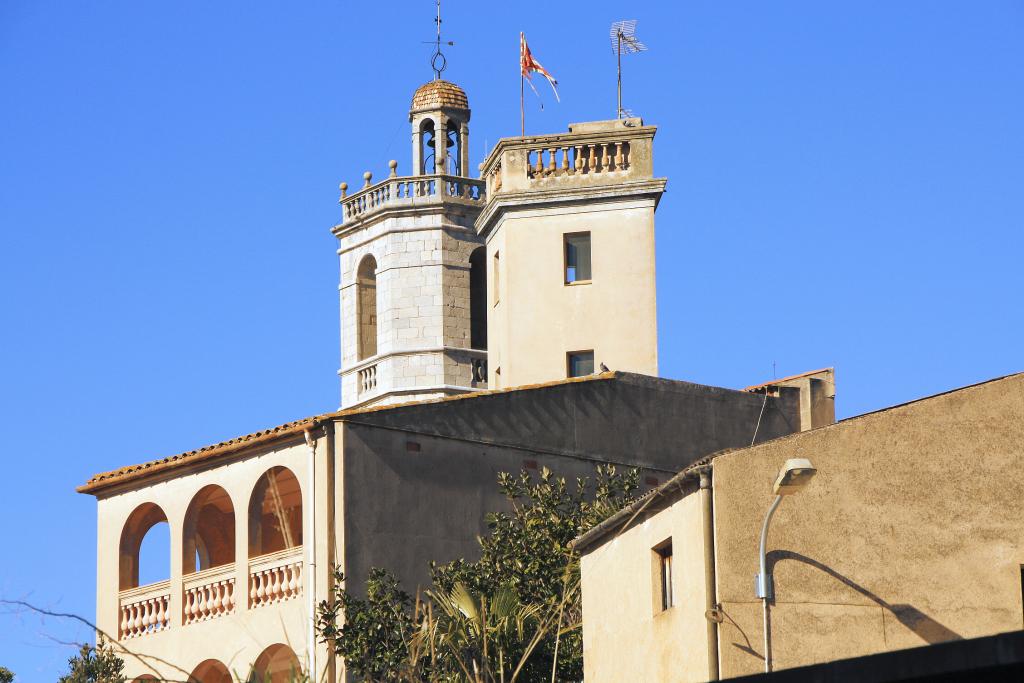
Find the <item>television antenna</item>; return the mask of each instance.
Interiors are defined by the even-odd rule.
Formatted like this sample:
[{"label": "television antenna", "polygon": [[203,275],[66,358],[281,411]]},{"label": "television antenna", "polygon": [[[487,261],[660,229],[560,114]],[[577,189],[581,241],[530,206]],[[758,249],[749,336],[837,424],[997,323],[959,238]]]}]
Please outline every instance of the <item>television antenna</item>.
[{"label": "television antenna", "polygon": [[628,54],[642,52],[648,49],[636,36],[635,32],[637,20],[624,20],[611,23],[610,35],[612,48],[617,57],[617,118],[624,118],[628,113],[622,106],[622,81],[621,58],[623,53]]}]

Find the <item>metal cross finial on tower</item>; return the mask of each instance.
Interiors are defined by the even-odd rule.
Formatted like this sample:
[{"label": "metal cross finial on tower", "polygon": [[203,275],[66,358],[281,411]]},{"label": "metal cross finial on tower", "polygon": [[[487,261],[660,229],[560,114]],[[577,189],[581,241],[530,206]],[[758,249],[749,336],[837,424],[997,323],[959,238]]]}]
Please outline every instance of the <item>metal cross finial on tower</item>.
[{"label": "metal cross finial on tower", "polygon": [[611,26],[610,35],[613,50],[617,57],[618,72],[617,87],[617,118],[624,118],[628,112],[622,108],[622,98],[621,57],[624,52],[627,54],[646,51],[647,47],[635,36],[636,20],[615,21]]},{"label": "metal cross finial on tower", "polygon": [[[436,31],[435,52],[431,60],[432,68],[435,74],[435,80],[441,79],[441,73],[446,69],[446,59],[441,50],[442,41],[441,36],[441,0],[436,0]],[[448,41],[447,45],[454,45],[453,41]]]}]

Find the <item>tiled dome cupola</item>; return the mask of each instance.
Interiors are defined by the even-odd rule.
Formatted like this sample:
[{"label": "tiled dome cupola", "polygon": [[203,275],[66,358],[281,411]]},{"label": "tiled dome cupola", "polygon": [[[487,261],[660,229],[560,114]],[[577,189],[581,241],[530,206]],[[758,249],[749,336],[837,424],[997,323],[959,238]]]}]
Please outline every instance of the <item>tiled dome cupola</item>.
[{"label": "tiled dome cupola", "polygon": [[435,79],[423,85],[416,90],[412,98],[411,110],[414,112],[426,109],[451,108],[469,110],[468,99],[465,92],[456,84],[440,79]]},{"label": "tiled dome cupola", "polygon": [[466,92],[456,84],[437,78],[419,87],[413,95],[409,116],[412,127],[413,159],[413,175],[439,174],[469,177],[469,158],[468,123],[470,119],[470,111]]}]

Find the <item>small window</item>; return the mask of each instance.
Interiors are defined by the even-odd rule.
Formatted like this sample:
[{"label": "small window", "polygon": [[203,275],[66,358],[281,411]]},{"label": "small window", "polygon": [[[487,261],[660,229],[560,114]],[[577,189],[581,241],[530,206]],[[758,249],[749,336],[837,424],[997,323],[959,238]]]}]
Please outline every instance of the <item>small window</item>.
[{"label": "small window", "polygon": [[672,544],[670,539],[653,549],[657,559],[658,571],[658,591],[660,594],[660,611],[664,611],[670,608],[674,605],[672,582]]},{"label": "small window", "polygon": [[493,259],[493,277],[494,299],[494,305],[498,304],[500,300],[500,252],[495,252]]},{"label": "small window", "polygon": [[579,377],[594,374],[594,354],[591,349],[590,351],[571,352],[567,354],[567,377]]},{"label": "small window", "polygon": [[591,269],[591,236],[590,232],[569,234],[564,236],[565,267],[565,283],[570,284],[580,282],[589,282],[592,276]]}]

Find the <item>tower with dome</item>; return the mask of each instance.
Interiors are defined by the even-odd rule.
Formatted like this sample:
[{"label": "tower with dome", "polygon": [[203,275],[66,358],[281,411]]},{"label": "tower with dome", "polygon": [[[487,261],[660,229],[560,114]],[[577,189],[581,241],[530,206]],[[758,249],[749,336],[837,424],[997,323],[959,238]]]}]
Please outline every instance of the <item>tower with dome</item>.
[{"label": "tower with dome", "polygon": [[340,262],[341,350],[341,406],[378,405],[458,394],[486,387],[486,279],[481,239],[473,226],[485,200],[484,181],[468,177],[470,104],[462,88],[438,77],[415,90],[409,111],[412,145],[410,163],[401,174],[399,161],[389,161],[390,176],[374,184],[371,172],[364,173],[364,187],[350,196],[347,184],[342,184],[343,221],[331,230],[338,239]]}]

